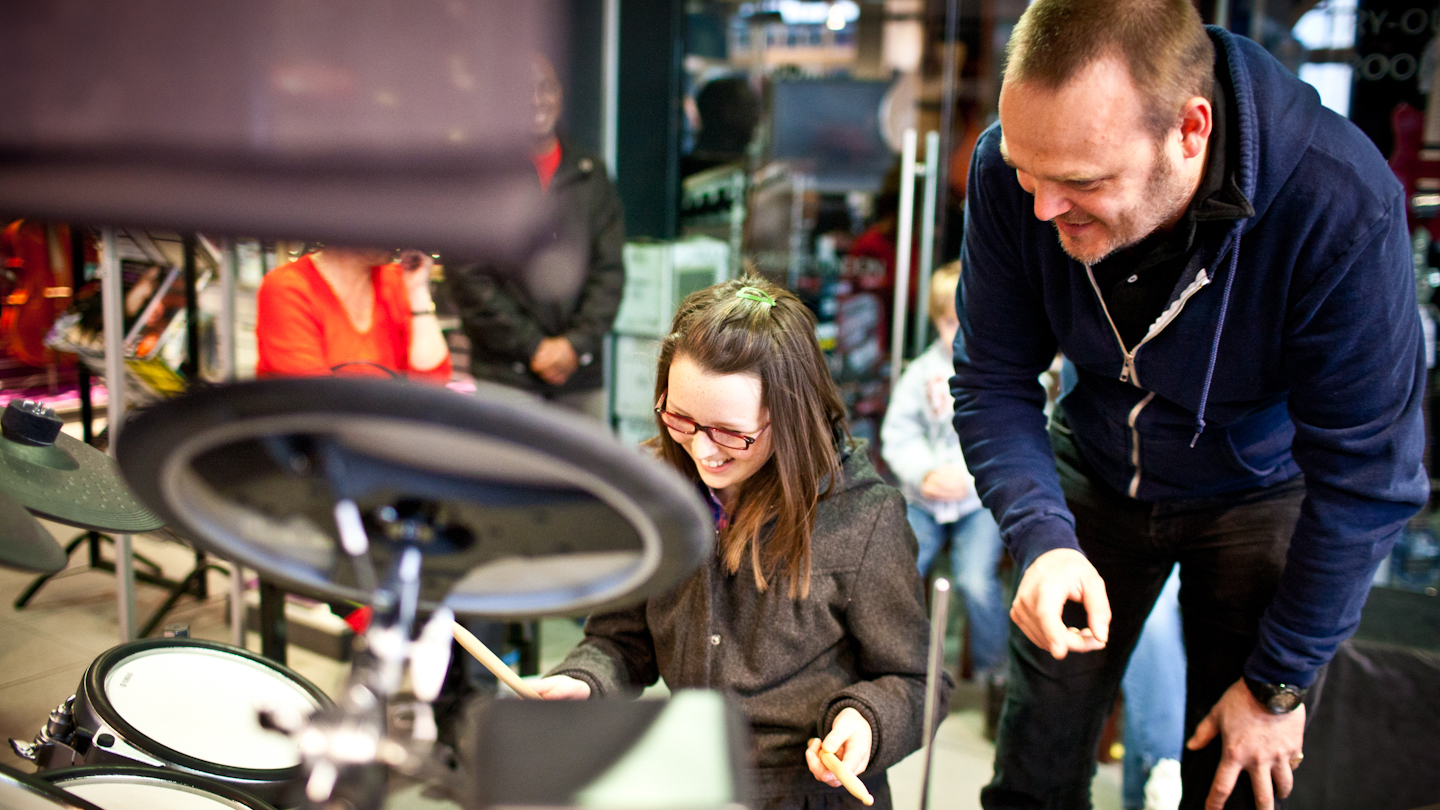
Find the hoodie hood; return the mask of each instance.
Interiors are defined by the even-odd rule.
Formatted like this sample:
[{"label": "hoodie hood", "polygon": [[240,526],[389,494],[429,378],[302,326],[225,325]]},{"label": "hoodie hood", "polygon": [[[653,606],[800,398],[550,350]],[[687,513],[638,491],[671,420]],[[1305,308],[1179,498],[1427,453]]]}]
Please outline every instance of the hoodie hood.
[{"label": "hoodie hood", "polygon": [[[1303,92],[1292,82],[1275,81],[1279,76],[1265,75],[1284,68],[1272,58],[1256,59],[1247,49],[1269,56],[1254,41],[1237,37],[1217,26],[1206,26],[1216,49],[1218,93],[1225,93],[1233,102],[1234,137],[1238,142],[1236,174],[1241,191],[1251,202],[1255,214],[1237,221],[1219,251],[1229,268],[1223,277],[1222,296],[1196,411],[1195,431],[1189,445],[1193,449],[1206,428],[1205,417],[1235,277],[1238,271],[1241,238],[1248,225],[1261,219],[1299,163],[1304,152],[1277,141],[1274,136],[1284,132],[1308,144],[1313,137],[1321,106],[1315,91]],[[1261,129],[1258,124],[1258,108],[1268,109],[1276,118],[1276,126]],[[1266,182],[1261,184],[1261,165],[1267,170]],[[1289,91],[1280,97],[1281,89]]]},{"label": "hoodie hood", "polygon": [[[1214,26],[1206,27],[1216,47],[1217,71],[1229,77],[1229,87],[1220,88],[1233,98],[1240,159],[1237,174],[1240,187],[1255,209],[1255,216],[1243,222],[1253,222],[1262,219],[1303,158],[1304,150],[1296,148],[1297,144],[1311,144],[1324,108],[1315,89],[1299,80],[1255,42]],[[1260,126],[1260,109],[1265,110],[1265,127]]]}]

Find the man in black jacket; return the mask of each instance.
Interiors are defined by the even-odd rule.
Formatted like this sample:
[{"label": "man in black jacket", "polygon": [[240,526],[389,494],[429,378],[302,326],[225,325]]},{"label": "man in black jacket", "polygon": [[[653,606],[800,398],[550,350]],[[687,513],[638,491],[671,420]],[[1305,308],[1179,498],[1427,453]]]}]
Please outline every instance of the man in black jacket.
[{"label": "man in black jacket", "polygon": [[[477,378],[525,390],[600,420],[606,415],[603,344],[619,309],[624,283],[622,256],[625,235],[620,198],[599,160],[560,138],[556,131],[563,104],[562,90],[552,63],[539,53],[533,57],[533,161],[542,190],[552,199],[554,219],[546,242],[522,269],[488,264],[462,264],[447,272],[446,283],[470,343],[470,372]],[[442,700],[449,707],[470,691],[494,694],[495,678],[458,649]],[[472,620],[465,625],[488,646],[501,650],[507,641],[507,624]],[[441,710],[442,739],[453,732],[456,710]]]},{"label": "man in black jacket", "polygon": [[603,342],[615,319],[624,286],[622,251],[624,242],[623,213],[619,197],[599,160],[558,137],[556,127],[564,101],[554,66],[544,56],[534,56],[534,161],[541,186],[553,200],[555,217],[548,240],[523,270],[481,264],[458,267],[446,279],[471,345],[471,371],[474,377],[520,388],[602,419],[604,413]]}]

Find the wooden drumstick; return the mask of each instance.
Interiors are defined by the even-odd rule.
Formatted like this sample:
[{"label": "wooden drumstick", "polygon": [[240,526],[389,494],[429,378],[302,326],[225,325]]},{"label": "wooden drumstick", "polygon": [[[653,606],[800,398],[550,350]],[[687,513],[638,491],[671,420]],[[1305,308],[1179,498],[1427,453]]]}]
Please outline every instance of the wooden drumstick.
[{"label": "wooden drumstick", "polygon": [[534,700],[543,700],[542,696],[532,687],[515,674],[510,667],[473,634],[457,622],[453,626],[453,635],[457,642],[496,677],[523,698]]},{"label": "wooden drumstick", "polygon": [[867,806],[874,805],[874,799],[866,787],[833,753],[820,747],[817,752],[822,765],[837,777],[845,789]]}]

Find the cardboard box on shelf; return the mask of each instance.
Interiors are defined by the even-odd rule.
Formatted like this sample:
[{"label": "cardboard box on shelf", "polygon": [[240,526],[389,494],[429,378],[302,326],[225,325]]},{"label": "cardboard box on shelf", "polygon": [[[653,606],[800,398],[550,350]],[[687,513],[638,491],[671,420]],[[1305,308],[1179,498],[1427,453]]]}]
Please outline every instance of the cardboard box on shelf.
[{"label": "cardboard box on shelf", "polygon": [[613,328],[615,332],[629,335],[661,337],[668,331],[675,309],[688,294],[727,279],[729,272],[729,245],[709,237],[698,236],[671,242],[631,242],[624,246],[626,281],[620,308]]}]

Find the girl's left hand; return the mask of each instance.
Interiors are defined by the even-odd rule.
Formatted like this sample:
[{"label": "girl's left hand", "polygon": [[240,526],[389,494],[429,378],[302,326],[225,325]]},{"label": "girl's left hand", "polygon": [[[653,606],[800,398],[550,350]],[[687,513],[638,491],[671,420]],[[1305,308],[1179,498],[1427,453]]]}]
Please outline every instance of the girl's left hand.
[{"label": "girl's left hand", "polygon": [[840,787],[841,783],[837,777],[821,764],[818,754],[820,747],[835,754],[850,771],[857,776],[864,772],[869,763],[873,737],[872,729],[861,714],[853,708],[846,707],[836,716],[831,729],[823,741],[811,740],[806,751],[806,762],[815,778],[833,787]]}]

